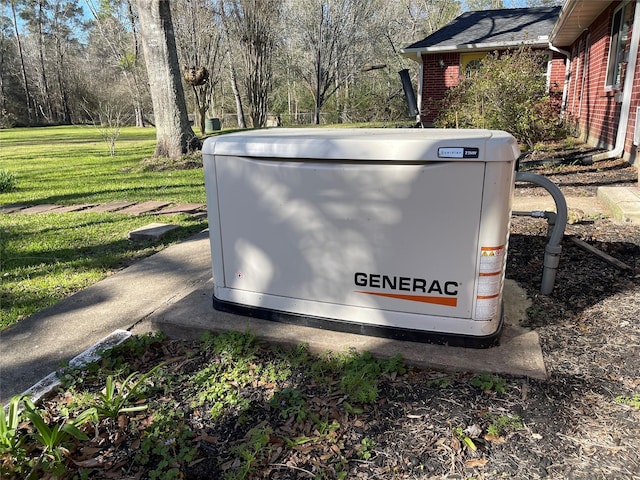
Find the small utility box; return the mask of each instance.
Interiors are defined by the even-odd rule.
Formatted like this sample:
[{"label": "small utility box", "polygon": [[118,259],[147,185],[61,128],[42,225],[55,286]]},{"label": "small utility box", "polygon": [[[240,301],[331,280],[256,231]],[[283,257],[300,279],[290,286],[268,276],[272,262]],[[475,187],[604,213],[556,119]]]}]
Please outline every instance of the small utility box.
[{"label": "small utility box", "polygon": [[483,130],[396,129],[314,129],[251,130],[207,139],[203,148],[214,284],[213,302],[216,309],[268,319],[372,335],[473,347],[496,345],[502,326],[502,293],[510,219],[515,162],[519,155],[516,139],[504,132]]}]

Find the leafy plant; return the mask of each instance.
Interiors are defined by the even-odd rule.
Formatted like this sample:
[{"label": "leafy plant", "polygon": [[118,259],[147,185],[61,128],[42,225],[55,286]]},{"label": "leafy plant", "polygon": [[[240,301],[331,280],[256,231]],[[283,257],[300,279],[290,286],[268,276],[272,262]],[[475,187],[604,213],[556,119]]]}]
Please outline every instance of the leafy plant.
[{"label": "leafy plant", "polygon": [[360,353],[353,350],[345,354],[329,355],[319,360],[327,364],[339,377],[339,384],[352,401],[362,403],[372,403],[377,399],[379,378],[384,374],[403,374],[406,370],[401,356],[397,355],[386,360],[375,359],[368,351]]},{"label": "leafy plant", "polygon": [[102,370],[121,371],[128,371],[133,361],[154,350],[162,341],[166,339],[166,335],[160,331],[143,335],[133,335],[120,344],[101,352],[101,363],[94,365]]},{"label": "leafy plant", "polygon": [[17,432],[20,418],[19,405],[22,400],[22,395],[18,395],[11,398],[8,405],[8,411],[6,414],[4,410],[0,416],[0,453],[4,453],[15,449],[20,441]]},{"label": "leafy plant", "polygon": [[136,455],[136,462],[141,465],[152,465],[147,478],[155,480],[175,479],[182,478],[180,466],[193,461],[197,454],[197,447],[193,439],[194,435],[190,428],[184,422],[184,412],[169,405],[165,405],[154,413],[152,424],[146,428],[141,441],[140,448]]},{"label": "leafy plant", "polygon": [[616,400],[616,402],[620,404],[629,406],[640,409],[640,394],[633,394],[631,397],[627,396],[617,396],[615,400]]},{"label": "leafy plant", "polygon": [[519,416],[517,415],[499,415],[488,413],[485,415],[491,422],[487,429],[487,434],[495,437],[499,437],[507,433],[519,430],[523,428],[523,425]]},{"label": "leafy plant", "polygon": [[210,412],[213,418],[219,417],[228,406],[240,405],[242,410],[248,408],[250,402],[243,398],[240,393],[242,387],[252,380],[251,363],[244,358],[239,357],[232,361],[215,355],[212,363],[198,371],[191,379],[192,386],[195,388],[193,406],[199,406],[209,402],[211,406]]},{"label": "leafy plant", "polygon": [[124,413],[139,412],[147,409],[148,405],[125,406],[137,392],[141,385],[157,371],[163,365],[161,364],[155,367],[145,374],[141,376],[133,383],[133,379],[139,373],[135,372],[131,374],[117,387],[117,383],[110,374],[107,378],[104,390],[98,394],[98,398],[96,404],[93,408],[99,418],[105,417],[112,418],[116,418],[119,414]]},{"label": "leafy plant", "polygon": [[451,382],[451,380],[449,376],[441,376],[427,381],[427,385],[430,387],[436,387],[434,388],[444,389],[450,386]]},{"label": "leafy plant", "polygon": [[19,406],[23,399],[23,395],[17,395],[10,399],[6,414],[4,408],[0,417],[0,475],[8,475],[14,473],[21,473],[24,459],[26,454],[26,450],[23,446],[25,437],[19,434],[18,428],[22,417],[19,410]]},{"label": "leafy plant", "polygon": [[306,399],[304,393],[297,389],[292,387],[287,387],[282,390],[275,393],[269,401],[269,405],[276,410],[280,410],[280,415],[284,420],[294,415],[297,421],[302,421],[307,418]]},{"label": "leafy plant", "polygon": [[477,450],[477,447],[471,438],[465,433],[463,428],[461,427],[457,427],[454,429],[454,433],[457,438],[463,441],[464,444],[469,448],[474,451]]},{"label": "leafy plant", "polygon": [[213,349],[213,352],[221,356],[235,358],[242,357],[246,359],[251,358],[255,352],[256,342],[256,336],[248,332],[225,332],[217,334],[208,332],[202,335],[203,348],[208,349]]},{"label": "leafy plant", "polygon": [[357,451],[357,456],[365,460],[369,460],[372,456],[372,449],[376,446],[376,442],[368,437],[364,437],[360,442],[360,447]]},{"label": "leafy plant", "polygon": [[481,68],[468,72],[468,77],[447,92],[436,125],[442,127],[499,129],[509,131],[522,143],[533,149],[536,143],[565,135],[564,127],[558,116],[559,103],[556,97],[547,93],[546,80],[543,70],[546,64],[546,55],[535,51],[530,47],[524,45],[511,51],[490,53],[483,59]]},{"label": "leafy plant", "polygon": [[15,174],[4,169],[0,169],[0,193],[7,192],[15,189],[17,185],[17,180]]},{"label": "leafy plant", "polygon": [[35,464],[32,471],[27,478],[32,478],[41,466],[47,472],[53,473],[55,475],[61,475],[64,471],[64,465],[63,461],[68,452],[65,444],[73,438],[80,440],[88,440],[88,436],[83,432],[77,428],[73,421],[63,419],[61,423],[52,426],[48,425],[43,417],[32,402],[25,398],[25,415],[32,423],[34,430],[30,435],[41,445],[42,451]]},{"label": "leafy plant", "polygon": [[486,392],[491,392],[502,393],[506,392],[506,381],[500,377],[487,374],[488,373],[484,373],[473,377],[470,382],[471,385],[482,390]]},{"label": "leafy plant", "polygon": [[243,480],[251,477],[256,470],[263,462],[269,458],[271,451],[269,440],[273,432],[270,427],[259,426],[253,429],[247,435],[248,441],[232,448],[232,452],[236,455],[240,465],[235,469],[227,471],[226,478],[230,480]]}]

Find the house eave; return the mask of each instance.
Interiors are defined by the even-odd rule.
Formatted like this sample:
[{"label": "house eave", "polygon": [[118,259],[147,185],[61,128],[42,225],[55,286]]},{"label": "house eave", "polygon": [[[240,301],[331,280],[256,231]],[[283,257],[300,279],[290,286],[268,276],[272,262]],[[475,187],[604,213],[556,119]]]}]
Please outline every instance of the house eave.
[{"label": "house eave", "polygon": [[457,45],[447,45],[428,47],[400,49],[400,53],[404,56],[415,61],[420,62],[420,54],[450,53],[457,52],[483,51],[501,50],[518,47],[522,45],[529,45],[535,47],[544,48],[548,48],[548,38],[544,37],[536,40],[525,40],[505,42],[498,42],[476,43]]},{"label": "house eave", "polygon": [[550,41],[553,45],[562,47],[571,45],[597,18],[612,3],[609,1],[565,0],[559,17],[554,26],[550,36]]}]

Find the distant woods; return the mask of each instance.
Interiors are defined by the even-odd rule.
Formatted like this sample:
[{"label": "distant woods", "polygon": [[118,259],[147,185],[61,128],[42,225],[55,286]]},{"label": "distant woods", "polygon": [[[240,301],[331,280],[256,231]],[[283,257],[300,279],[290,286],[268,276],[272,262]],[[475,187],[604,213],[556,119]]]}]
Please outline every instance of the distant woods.
[{"label": "distant woods", "polygon": [[[407,67],[416,73],[418,65],[400,56],[398,50],[440,28],[461,13],[462,9],[496,7],[496,0],[468,0],[464,2],[449,0],[170,0],[170,6],[182,91],[190,121],[197,132],[205,129],[205,119],[216,117],[227,127],[285,124],[352,122],[406,118],[406,109],[397,72]],[[105,111],[116,111],[120,122],[141,126],[156,123],[149,87],[149,64],[145,63],[137,1],[125,0],[0,0],[0,127],[92,123],[105,116]]]}]

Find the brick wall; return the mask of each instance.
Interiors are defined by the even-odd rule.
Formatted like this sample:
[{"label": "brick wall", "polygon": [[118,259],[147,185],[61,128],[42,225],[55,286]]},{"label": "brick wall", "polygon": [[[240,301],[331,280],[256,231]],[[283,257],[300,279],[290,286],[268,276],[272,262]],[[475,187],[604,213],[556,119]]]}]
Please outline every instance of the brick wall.
[{"label": "brick wall", "polygon": [[[588,31],[582,34],[570,48],[572,54],[571,71],[571,80],[567,94],[567,113],[583,138],[593,145],[609,149],[614,148],[621,109],[622,93],[620,89],[605,88],[609,53],[612,15],[619,2],[615,2],[590,25]],[[632,145],[636,106],[640,105],[640,94],[633,95],[625,145],[626,156],[635,158],[637,151]],[[640,63],[637,63],[633,91],[640,92]],[[634,6],[635,1],[627,5]]]},{"label": "brick wall", "polygon": [[555,92],[562,91],[565,79],[565,56],[557,52],[553,52],[551,63],[552,63],[549,81],[549,88],[551,92]]},{"label": "brick wall", "polygon": [[423,56],[423,80],[422,95],[421,118],[423,122],[428,124],[433,122],[437,116],[440,106],[440,102],[445,96],[446,90],[458,84],[460,72],[460,55],[457,53],[446,53],[442,54],[429,54]]}]

